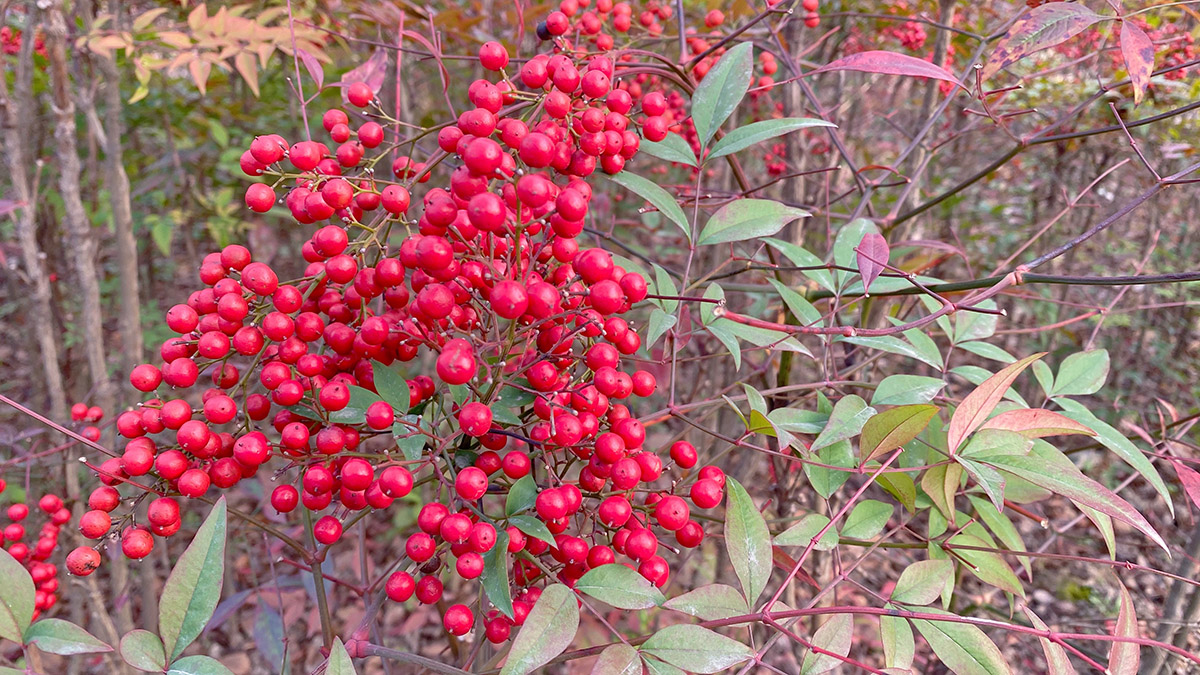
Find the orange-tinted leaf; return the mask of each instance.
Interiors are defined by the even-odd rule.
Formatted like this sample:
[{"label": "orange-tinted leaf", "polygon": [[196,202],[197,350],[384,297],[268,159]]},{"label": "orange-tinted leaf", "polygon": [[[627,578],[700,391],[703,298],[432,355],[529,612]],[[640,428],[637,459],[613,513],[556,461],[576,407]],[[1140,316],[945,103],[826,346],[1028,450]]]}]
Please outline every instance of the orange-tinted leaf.
[{"label": "orange-tinted leaf", "polygon": [[189,71],[195,83],[201,94],[205,94],[207,80],[211,71],[211,64],[205,60],[199,59],[193,59],[188,64]]},{"label": "orange-tinted leaf", "polygon": [[936,406],[925,404],[916,404],[895,407],[874,416],[864,424],[860,439],[860,454],[864,457],[863,463],[896,449],[915,439],[925,428],[938,411]]},{"label": "orange-tinted leaf", "polygon": [[1120,36],[1120,43],[1121,51],[1134,91],[1135,106],[1141,102],[1149,85],[1155,62],[1155,47],[1148,35],[1137,25],[1129,21],[1123,21]]},{"label": "orange-tinted leaf", "polygon": [[1171,463],[1175,469],[1184,490],[1195,505],[1200,509],[1200,473],[1179,461],[1175,461]]},{"label": "orange-tinted leaf", "polygon": [[206,4],[201,2],[189,13],[188,20],[188,25],[193,31],[198,30],[207,22],[208,18]]},{"label": "orange-tinted leaf", "polygon": [[870,285],[882,272],[890,256],[890,249],[885,238],[877,232],[867,232],[856,249],[858,268],[864,284],[864,295],[868,294]]},{"label": "orange-tinted leaf", "polygon": [[135,19],[132,25],[133,31],[140,31],[149,27],[153,22],[157,18],[168,11],[168,8],[159,7],[144,12]]},{"label": "orange-tinted leaf", "polygon": [[[1140,648],[1138,644],[1127,642],[1113,642],[1110,654],[1107,672],[1112,675],[1137,675],[1140,663]],[[1113,634],[1118,637],[1135,638],[1139,637],[1137,619],[1132,599],[1124,585],[1118,580],[1120,591],[1120,608]]]},{"label": "orange-tinted leaf", "polygon": [[1006,430],[1016,432],[1027,438],[1039,438],[1048,436],[1078,434],[1097,435],[1094,431],[1086,426],[1061,414],[1045,409],[1018,409],[1004,412],[986,421],[980,428]]},{"label": "orange-tinted leaf", "polygon": [[253,53],[246,51],[242,51],[236,55],[234,62],[238,71],[254,93],[257,98],[259,94],[257,64]]},{"label": "orange-tinted leaf", "polygon": [[991,54],[982,72],[982,78],[986,80],[999,71],[1034,53],[1057,45],[1076,35],[1095,23],[1105,18],[1080,3],[1057,2],[1044,4],[1027,12],[1016,21]]},{"label": "orange-tinted leaf", "polygon": [[870,73],[929,78],[949,82],[962,87],[957,79],[944,69],[922,59],[902,54],[878,50],[871,50],[850,55],[827,64],[811,72],[810,74],[847,70]]},{"label": "orange-tinted leaf", "polygon": [[962,403],[955,411],[951,419],[947,434],[948,448],[952,456],[968,435],[980,427],[994,409],[1018,375],[1032,363],[1044,356],[1044,352],[1027,357],[1008,366],[986,380],[964,399]]},{"label": "orange-tinted leaf", "polygon": [[188,49],[193,45],[192,40],[186,33],[175,31],[165,31],[157,34],[158,40],[168,46],[178,49]]}]

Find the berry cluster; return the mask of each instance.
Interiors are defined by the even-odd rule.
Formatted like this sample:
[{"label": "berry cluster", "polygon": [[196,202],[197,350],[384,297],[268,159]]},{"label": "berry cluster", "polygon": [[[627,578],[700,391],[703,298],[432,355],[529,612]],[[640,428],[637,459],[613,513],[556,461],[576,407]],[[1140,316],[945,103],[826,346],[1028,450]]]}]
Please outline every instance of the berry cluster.
[{"label": "berry cluster", "polygon": [[[698,463],[696,449],[682,440],[669,448],[670,464],[647,445],[646,430],[626,404],[656,392],[654,374],[627,367],[643,340],[623,315],[648,295],[647,279],[618,265],[607,251],[578,244],[594,200],[588,177],[597,169],[616,174],[636,154],[640,140],[666,134],[666,96],[612,85],[620,59],[572,52],[555,40],[555,52],[528,59],[510,79],[507,52],[498,42],[482,45],[478,62],[499,81],[476,80],[467,91],[473,107],[436,132],[438,152],[421,161],[399,152],[419,139],[385,142],[391,124],[368,85],[353,83],[344,91],[360,122],[342,109],[326,110],[321,121],[336,149],[314,140],[289,144],[277,134],[256,137],[240,161],[247,174],[275,179],[248,187],[245,204],[258,213],[275,207],[277,189],[287,189],[282,201],[298,222],[319,225],[302,247],[303,274],[289,282],[238,244],[207,255],[198,269],[203,286],[166,312],[165,323],[176,335],[160,346],[161,362],[135,366],[129,382],[154,397],[116,418],[124,449],[97,467],[100,480],[79,527],[92,540],[118,538],[125,556],[138,559],[180,528],[180,498],[233,487],[273,462],[271,505],[278,513],[321,512],[310,533],[321,547],[335,546],[360,511],[384,509],[409,494],[431,495],[384,590],[391,600],[438,603],[452,577],[456,588],[485,574],[485,557],[501,544],[512,559],[513,614],[456,604],[444,611],[445,629],[457,635],[470,630],[476,611],[486,611],[486,637],[500,643],[522,622],[547,577],[571,584],[593,567],[621,561],[661,587],[670,578],[664,536],[682,548],[699,546],[705,535],[690,508],[714,508],[723,496],[724,474],[710,465],[681,481]],[[100,559],[94,547],[71,553],[71,570],[88,574]],[[123,485],[133,489],[133,511],[114,517]],[[448,168],[448,179],[415,198],[411,191]],[[389,179],[376,175],[375,165],[394,152]],[[545,22],[552,37],[560,33],[556,11]]]},{"label": "berry cluster", "polygon": [[99,440],[101,435],[101,430],[95,424],[101,421],[105,415],[103,409],[98,406],[90,406],[82,402],[78,402],[73,404],[70,410],[71,421],[78,423],[83,423],[84,425],[80,431],[80,435],[89,440],[94,442]]},{"label": "berry cluster", "polygon": [[[58,567],[48,561],[57,549],[62,527],[71,521],[72,513],[65,507],[61,498],[53,494],[47,494],[38,499],[36,512],[25,503],[15,501],[4,511],[9,524],[4,526],[0,547],[28,570],[35,585],[34,619],[58,603]],[[40,512],[42,521],[36,543],[26,544],[26,537],[34,531],[34,520]],[[84,572],[84,566],[68,557],[67,566],[72,573]],[[0,493],[5,492],[7,486],[4,480],[0,478]],[[95,563],[83,573],[87,573],[99,562],[97,553]]]}]

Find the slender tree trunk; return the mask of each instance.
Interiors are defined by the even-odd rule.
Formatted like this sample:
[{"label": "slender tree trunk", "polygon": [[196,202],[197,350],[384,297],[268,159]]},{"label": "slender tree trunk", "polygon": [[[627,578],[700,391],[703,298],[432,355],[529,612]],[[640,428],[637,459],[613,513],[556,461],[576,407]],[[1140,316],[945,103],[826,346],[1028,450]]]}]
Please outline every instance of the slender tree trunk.
[{"label": "slender tree trunk", "polygon": [[81,197],[79,180],[81,171],[76,139],[75,105],[71,93],[71,84],[67,68],[67,27],[61,0],[49,4],[45,17],[46,41],[50,64],[55,122],[54,136],[56,145],[60,195],[64,210],[65,247],[75,272],[80,309],[83,347],[98,404],[109,412],[113,411],[113,392],[107,369],[101,311],[101,299],[96,262],[97,247]]},{"label": "slender tree trunk", "polygon": [[52,417],[61,420],[66,418],[67,408],[61,371],[56,333],[52,328],[51,290],[42,252],[37,242],[35,196],[30,183],[28,153],[25,131],[35,112],[31,110],[32,94],[32,60],[33,40],[24,40],[18,60],[13,96],[10,100],[5,78],[0,73],[0,121],[3,125],[3,136],[6,149],[5,155],[14,197],[21,205],[14,213],[15,230],[20,246],[23,265],[32,291],[28,317],[40,352],[44,377],[44,385]]}]

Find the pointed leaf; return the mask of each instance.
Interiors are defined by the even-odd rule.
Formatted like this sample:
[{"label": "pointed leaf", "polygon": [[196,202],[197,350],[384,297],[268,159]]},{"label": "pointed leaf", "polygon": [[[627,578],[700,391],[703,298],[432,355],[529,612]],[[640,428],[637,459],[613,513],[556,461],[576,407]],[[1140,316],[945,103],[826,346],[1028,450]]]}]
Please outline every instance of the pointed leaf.
[{"label": "pointed leaf", "polygon": [[508,517],[508,522],[525,534],[546,542],[552,546],[556,545],[553,535],[542,521],[532,516],[526,515],[516,515]]},{"label": "pointed leaf", "polygon": [[[1111,675],[1137,675],[1140,663],[1140,648],[1138,644],[1129,642],[1113,642],[1111,647],[1107,672]],[[1117,582],[1120,590],[1120,607],[1117,620],[1114,629],[1114,636],[1128,638],[1139,638],[1137,619],[1133,601],[1127,589],[1118,578]]]},{"label": "pointed leaf", "polygon": [[982,72],[982,79],[987,80],[998,72],[1031,54],[1054,46],[1063,42],[1105,18],[1084,5],[1064,2],[1044,4],[1025,13],[1015,22],[990,55]]},{"label": "pointed leaf", "polygon": [[1123,59],[1133,87],[1135,105],[1140,104],[1149,86],[1155,63],[1155,48],[1153,42],[1144,30],[1131,21],[1123,20],[1120,35],[1120,46]]},{"label": "pointed leaf", "polygon": [[304,65],[307,71],[317,85],[318,90],[323,89],[324,83],[324,74],[323,67],[319,60],[308,51],[299,47],[295,52]]},{"label": "pointed leaf", "polygon": [[723,584],[709,584],[665,601],[663,607],[682,612],[706,621],[717,620],[748,614],[750,610],[745,599],[738,590]]},{"label": "pointed leaf", "polygon": [[749,240],[774,235],[791,221],[810,216],[808,212],[772,200],[744,198],[733,201],[723,207],[710,217],[698,238],[697,245],[708,245]]},{"label": "pointed leaf", "polygon": [[[1046,663],[1049,675],[1075,675],[1076,671],[1070,661],[1065,649],[1061,645],[1046,638],[1039,638],[1046,659]],[[1034,628],[1048,631],[1048,626],[1025,605],[1022,609]]]},{"label": "pointed leaf", "polygon": [[31,625],[24,635],[24,644],[34,645],[42,651],[59,655],[68,655],[112,652],[112,647],[96,638],[82,628],[68,621],[55,618],[42,619]]},{"label": "pointed leaf", "polygon": [[534,506],[539,489],[531,473],[517,480],[509,489],[508,495],[506,496],[505,515],[510,516],[517,514]]},{"label": "pointed leaf", "polygon": [[691,240],[691,229],[686,216],[674,196],[652,181],[627,171],[623,171],[617,174],[608,176],[609,180],[633,192],[644,199],[675,224],[689,241]]},{"label": "pointed leaf", "polygon": [[538,669],[563,652],[573,642],[579,623],[579,610],[575,594],[561,583],[546,587],[530,612],[512,644],[505,664],[499,675],[524,675]]},{"label": "pointed leaf", "polygon": [[880,627],[880,637],[884,652],[885,666],[892,668],[897,668],[907,672],[911,671],[912,664],[915,654],[915,642],[911,626],[906,619],[892,616],[881,615],[879,619]]},{"label": "pointed leaf", "polygon": [[[853,626],[853,614],[841,613],[832,616],[814,632],[811,641],[812,645],[831,653],[846,657],[849,653],[854,635]],[[843,664],[842,660],[832,655],[809,650],[803,660],[801,667],[801,675],[821,675]]]},{"label": "pointed leaf", "polygon": [[858,503],[847,517],[841,527],[840,536],[844,538],[855,539],[872,539],[881,532],[894,512],[894,506],[875,500],[868,499]]},{"label": "pointed leaf", "polygon": [[481,577],[481,584],[488,599],[502,614],[510,619],[514,617],[509,578],[509,556],[508,551],[509,535],[504,529],[498,529],[493,547],[482,555],[484,565]]},{"label": "pointed leaf", "polygon": [[22,635],[29,627],[33,616],[35,601],[35,591],[32,579],[28,571],[4,549],[0,548],[0,579],[5,580],[0,585],[0,637],[18,643],[22,643]]},{"label": "pointed leaf", "polygon": [[871,405],[900,405],[929,403],[946,385],[945,381],[939,378],[913,375],[892,375],[880,382],[871,398]]},{"label": "pointed leaf", "polygon": [[706,159],[709,160],[742,150],[767,140],[788,134],[801,129],[815,127],[829,127],[836,128],[836,125],[823,120],[810,118],[781,118],[757,122],[742,126],[732,130],[714,144]]},{"label": "pointed leaf", "polygon": [[119,652],[126,663],[138,670],[152,672],[163,672],[166,667],[166,658],[161,639],[149,631],[138,629],[131,632],[122,637],[119,646]]},{"label": "pointed leaf", "polygon": [[967,436],[981,426],[994,409],[1018,375],[1033,362],[1041,358],[1045,353],[1039,353],[1020,360],[1006,367],[985,381],[967,396],[953,414],[948,428],[947,437],[949,451],[953,455]]},{"label": "pointed leaf", "polygon": [[[361,82],[365,83],[377,95],[382,88],[388,68],[388,58],[387,51],[382,48],[377,48],[368,60],[359,66],[343,74],[341,82],[345,85]],[[348,103],[347,95],[348,87],[343,87],[343,100]]]},{"label": "pointed leaf", "polygon": [[660,590],[636,571],[620,563],[611,563],[594,568],[585,573],[575,584],[574,589],[591,596],[616,608],[630,610],[641,610],[660,605],[666,600]]},{"label": "pointed leaf", "polygon": [[707,73],[697,86],[692,97],[691,113],[701,148],[705,147],[716,132],[744,97],[753,78],[753,47],[751,42],[744,41],[729,49]]},{"label": "pointed leaf", "polygon": [[1040,438],[1049,436],[1078,434],[1096,436],[1096,432],[1079,422],[1058,413],[1045,409],[1019,409],[1003,412],[988,420],[979,428],[983,430],[990,429],[1012,431],[1020,434],[1026,438]]},{"label": "pointed leaf", "polygon": [[753,658],[755,652],[742,643],[698,625],[677,624],[661,629],[642,645],[642,651],[689,672],[706,674],[716,673]]},{"label": "pointed leaf", "polygon": [[892,335],[886,336],[840,338],[844,342],[886,352],[906,356],[927,363],[940,371],[944,367],[940,355],[936,358],[918,349],[907,341]]},{"label": "pointed leaf", "polygon": [[591,671],[592,675],[642,675],[643,671],[641,657],[637,649],[626,644],[613,644],[603,650],[597,659]]},{"label": "pointed leaf", "polygon": [[859,434],[868,420],[876,414],[876,410],[868,405],[861,397],[852,394],[842,398],[835,404],[834,409],[825,428],[813,442],[810,450],[815,451],[853,437]]},{"label": "pointed leaf", "polygon": [[[772,571],[771,538],[765,520],[744,488],[734,478],[727,478],[726,488],[727,492],[725,523],[725,545],[731,562],[749,605],[753,606],[764,589]],[[670,659],[663,659],[673,664]]]},{"label": "pointed leaf", "polygon": [[[973,548],[959,548],[954,552],[966,562],[966,570],[985,583],[1023,598],[1025,593],[1019,580],[1000,554],[987,551],[973,550]],[[951,537],[948,541],[948,547],[957,546],[980,548],[988,548],[993,543],[964,532]]]},{"label": "pointed leaf", "polygon": [[[167,675],[233,675],[232,671],[212,657],[201,655],[195,655],[182,658],[172,663],[167,671]],[[325,671],[331,675],[334,674],[330,671]]]},{"label": "pointed leaf", "polygon": [[932,405],[920,404],[895,407],[873,416],[863,425],[859,446],[864,462],[883,455],[903,446],[917,437],[938,413],[938,408]]},{"label": "pointed leaf", "polygon": [[780,252],[798,267],[813,268],[802,271],[803,275],[811,279],[827,290],[831,291],[836,290],[832,274],[823,261],[810,251],[791,243],[771,238],[764,238],[765,243]]},{"label": "pointed leaf", "polygon": [[927,560],[910,564],[901,574],[892,593],[891,601],[911,605],[927,605],[933,602],[940,596],[947,577],[953,577],[954,565],[950,560]]},{"label": "pointed leaf", "polygon": [[884,265],[888,263],[890,256],[890,249],[885,238],[877,232],[867,232],[856,248],[858,269],[860,274],[863,278],[864,294],[868,294],[871,283],[885,270]]},{"label": "pointed leaf", "polygon": [[902,54],[879,50],[870,50],[857,53],[838,59],[811,72],[811,74],[839,71],[853,71],[877,74],[896,75],[911,77],[928,78],[949,82],[965,89],[956,78],[943,68],[922,59]]},{"label": "pointed leaf", "polygon": [[682,137],[671,131],[663,140],[658,142],[642,139],[638,147],[639,152],[670,162],[676,162],[695,167],[697,163],[694,151]]},{"label": "pointed leaf", "polygon": [[410,391],[406,380],[398,371],[394,369],[376,361],[371,362],[373,380],[375,388],[381,398],[390,405],[397,414],[404,414],[409,412],[410,406]]},{"label": "pointed leaf", "polygon": [[325,671],[325,675],[357,675],[353,662],[340,638],[335,636]]},{"label": "pointed leaf", "polygon": [[[807,547],[815,536],[829,525],[830,519],[825,515],[814,513],[809,513],[804,516],[792,526],[775,537],[774,542],[776,546],[802,546]],[[830,550],[838,545],[839,539],[836,527],[829,527],[812,548],[819,551]]]},{"label": "pointed leaf", "polygon": [[1110,364],[1109,354],[1104,348],[1071,354],[1060,365],[1050,396],[1056,396],[1093,394],[1100,390],[1108,376]]},{"label": "pointed leaf", "polygon": [[224,559],[227,519],[225,499],[222,495],[172,570],[163,588],[159,608],[159,629],[168,659],[173,661],[197,638],[212,616],[220,597],[225,563]]},{"label": "pointed leaf", "polygon": [[[1008,675],[1012,672],[996,645],[975,625],[942,621],[934,621],[914,619],[912,623],[929,644],[935,655],[950,669],[958,675]],[[950,613],[931,608],[923,611],[949,615]]]}]

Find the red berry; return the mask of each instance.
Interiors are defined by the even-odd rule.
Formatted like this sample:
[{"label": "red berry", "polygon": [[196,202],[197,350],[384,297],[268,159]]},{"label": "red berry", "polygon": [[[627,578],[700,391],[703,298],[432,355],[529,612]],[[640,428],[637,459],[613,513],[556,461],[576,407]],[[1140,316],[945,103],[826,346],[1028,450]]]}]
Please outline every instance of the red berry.
[{"label": "red berry", "polygon": [[472,466],[462,469],[456,477],[455,488],[459,497],[468,501],[474,501],[479,499],[487,492],[488,482],[487,475],[481,469]]},{"label": "red berry", "polygon": [[348,86],[346,90],[347,100],[353,105],[357,107],[363,108],[367,107],[374,98],[374,93],[366,83],[362,82],[354,82]]},{"label": "red berry", "polygon": [[495,41],[490,41],[485,43],[480,47],[479,54],[480,63],[485,69],[493,71],[499,71],[507,66],[509,59],[508,53],[504,46]]},{"label": "red berry", "polygon": [[450,634],[461,636],[469,632],[474,621],[474,617],[472,611],[466,606],[459,603],[448,608],[443,621],[444,627]]},{"label": "red berry", "polygon": [[336,517],[326,515],[319,519],[313,526],[313,535],[317,542],[327,545],[331,545],[339,540],[342,534],[343,528],[342,524]]},{"label": "red berry", "polygon": [[69,573],[78,576],[88,576],[98,568],[101,562],[101,556],[96,550],[89,547],[81,546],[71,551],[66,560],[66,566]]}]

